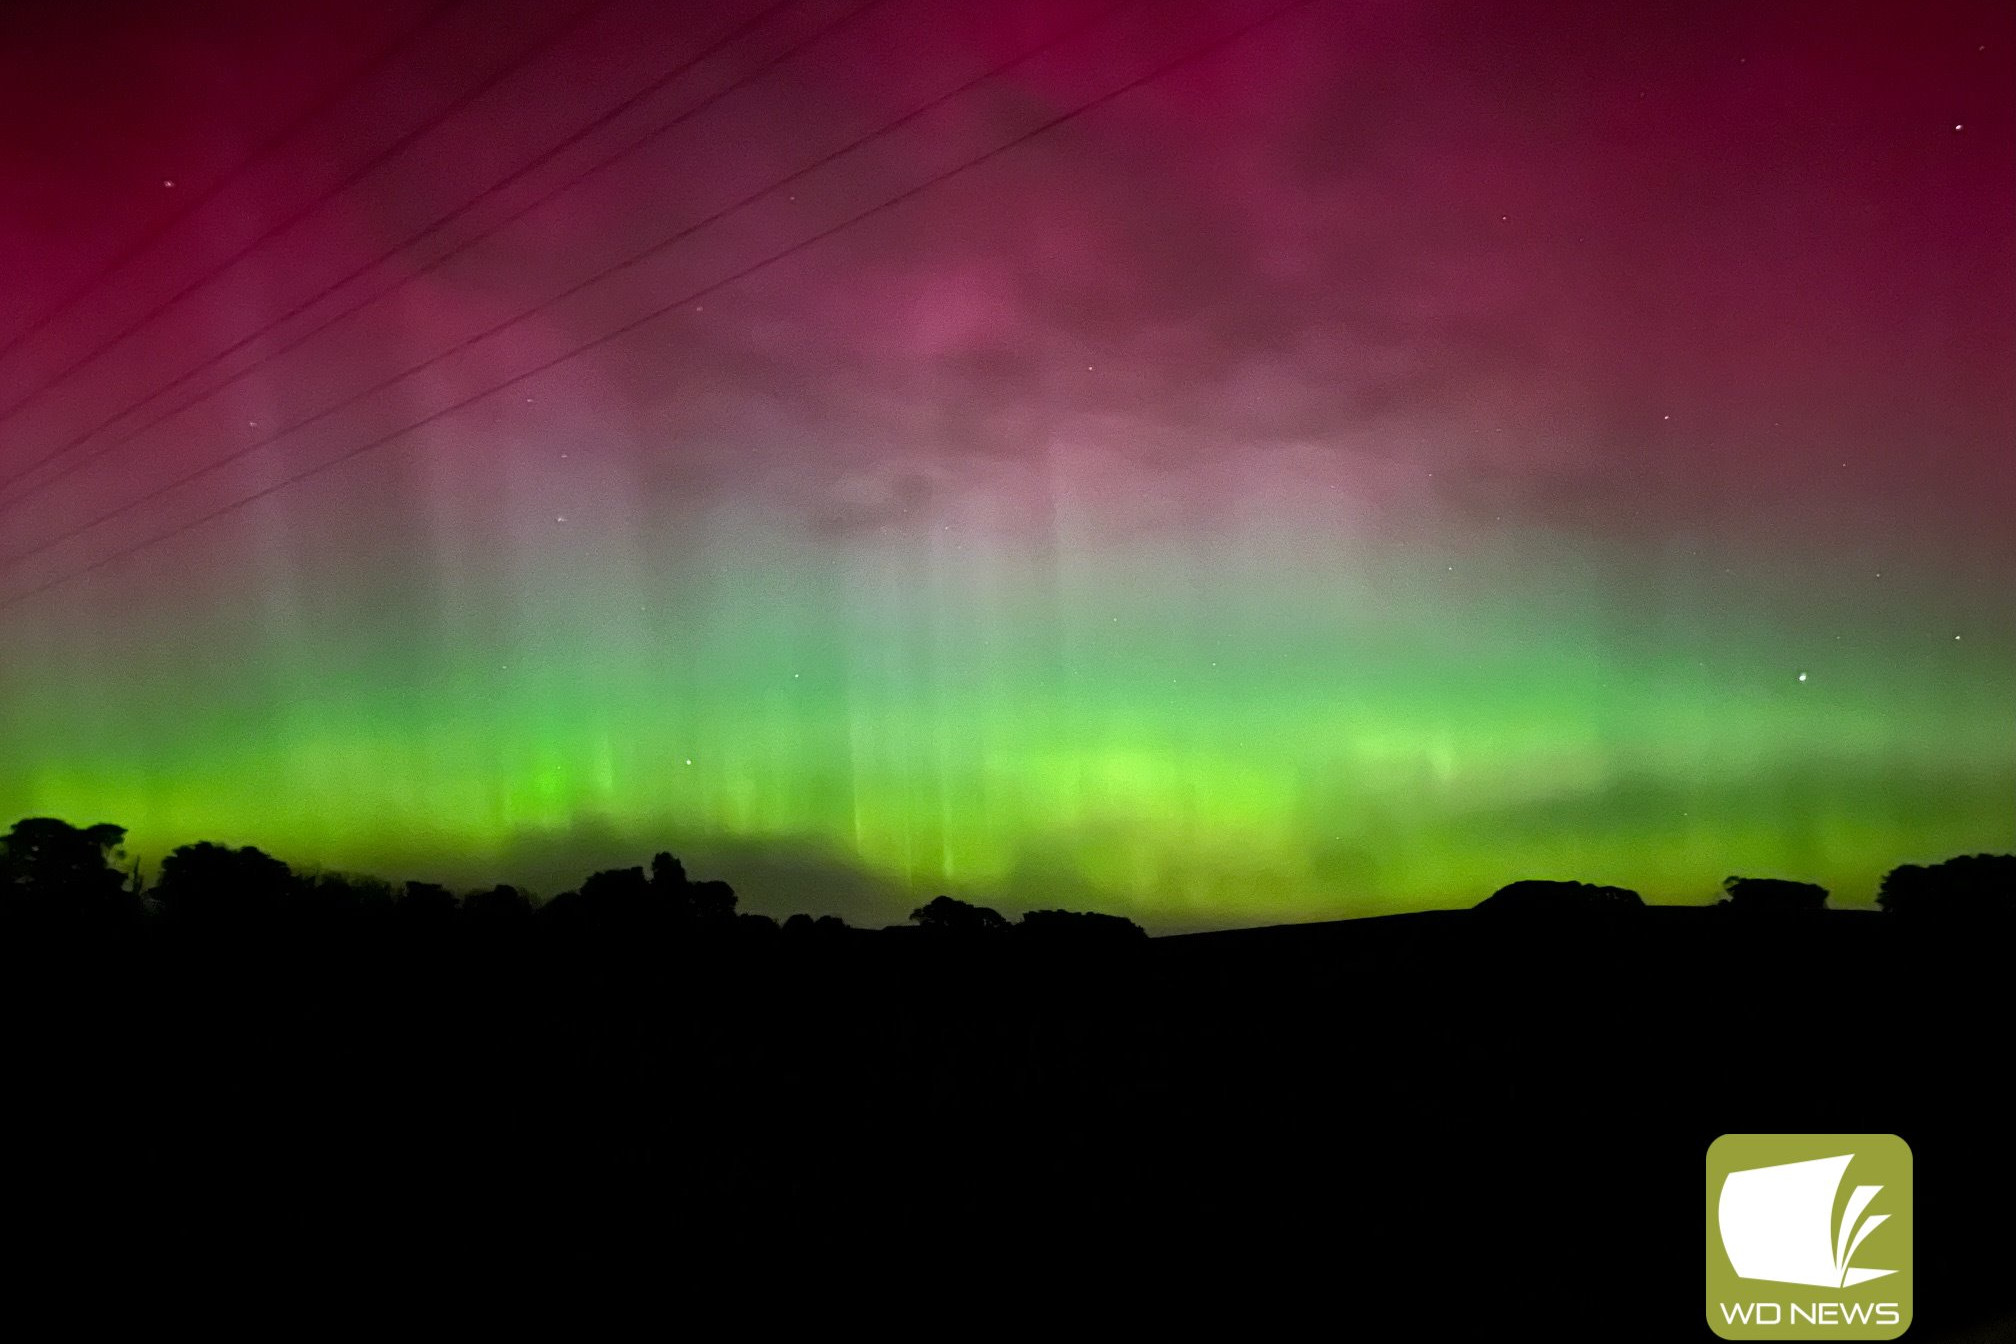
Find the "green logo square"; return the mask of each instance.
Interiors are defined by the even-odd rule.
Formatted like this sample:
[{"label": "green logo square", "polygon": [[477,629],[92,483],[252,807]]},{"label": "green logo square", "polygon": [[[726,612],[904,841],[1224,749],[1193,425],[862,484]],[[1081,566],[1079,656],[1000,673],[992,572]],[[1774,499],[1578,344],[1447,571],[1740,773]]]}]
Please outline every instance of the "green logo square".
[{"label": "green logo square", "polygon": [[1877,1340],[1897,1338],[1912,1320],[1912,1153],[1895,1134],[1729,1134],[1714,1140],[1706,1154],[1706,1308],[1709,1325],[1722,1339]]}]

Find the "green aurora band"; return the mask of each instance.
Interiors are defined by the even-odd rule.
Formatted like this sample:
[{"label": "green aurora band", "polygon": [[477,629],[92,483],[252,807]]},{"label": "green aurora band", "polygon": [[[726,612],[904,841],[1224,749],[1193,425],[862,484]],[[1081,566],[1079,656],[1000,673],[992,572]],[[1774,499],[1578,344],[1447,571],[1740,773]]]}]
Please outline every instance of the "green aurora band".
[{"label": "green aurora band", "polygon": [[[1242,458],[1241,485],[1200,517],[1156,492],[1157,472],[1105,462],[1059,484],[994,480],[938,501],[928,520],[836,540],[774,513],[718,511],[686,548],[710,563],[653,573],[648,534],[616,511],[570,519],[518,545],[528,579],[442,544],[362,576],[276,560],[237,575],[246,601],[136,631],[92,633],[94,602],[10,674],[4,802],[12,812],[122,822],[144,858],[196,837],[258,844],[299,862],[474,880],[575,881],[564,862],[631,863],[663,843],[736,881],[738,858],[769,847],[861,869],[878,898],[848,913],[899,919],[907,903],[944,890],[1020,908],[1062,901],[1124,911],[1160,928],[1329,917],[1471,902],[1506,880],[1543,874],[1634,884],[1654,899],[1707,899],[1728,871],[1813,878],[1857,903],[1890,864],[2006,845],[2016,790],[2009,642],[1942,617],[1938,598],[1892,576],[1883,609],[1840,599],[1745,592],[1718,547],[1693,560],[1653,556],[1666,607],[1612,592],[1628,561],[1599,566],[1558,536],[1407,526],[1344,495],[1346,471],[1320,453],[1282,450]],[[820,889],[744,882],[756,909],[822,908]],[[262,527],[277,555],[292,523]]]}]

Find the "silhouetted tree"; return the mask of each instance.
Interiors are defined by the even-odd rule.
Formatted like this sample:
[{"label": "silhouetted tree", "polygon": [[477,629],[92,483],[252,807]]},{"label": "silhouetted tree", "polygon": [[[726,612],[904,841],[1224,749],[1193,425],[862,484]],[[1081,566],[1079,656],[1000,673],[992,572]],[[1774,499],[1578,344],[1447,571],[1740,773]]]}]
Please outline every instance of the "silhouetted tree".
[{"label": "silhouetted tree", "polygon": [[0,844],[0,897],[10,913],[46,920],[94,923],[138,913],[138,895],[118,866],[123,857],[124,827],[103,823],[79,828],[55,818],[26,818],[15,823]]},{"label": "silhouetted tree", "polygon": [[1509,915],[1521,917],[1582,917],[1640,910],[1645,905],[1638,892],[1626,888],[1573,881],[1526,879],[1507,884],[1479,903],[1475,908],[1495,915]]},{"label": "silhouetted tree", "polygon": [[1930,866],[1906,864],[1893,869],[1883,877],[1878,897],[1878,905],[1887,912],[1920,919],[1950,922],[2016,921],[2016,855],[1984,853],[1954,857]]},{"label": "silhouetted tree", "polygon": [[686,904],[692,921],[701,928],[718,929],[730,926],[735,922],[737,898],[731,886],[724,881],[710,880],[689,885],[686,890]]},{"label": "silhouetted tree", "polygon": [[569,936],[606,937],[619,933],[629,938],[641,934],[647,912],[654,903],[655,891],[641,866],[624,869],[603,870],[590,875],[577,890],[562,891],[545,903],[537,912],[544,927]]},{"label": "silhouetted tree", "polygon": [[1722,882],[1727,898],[1721,903],[1736,912],[1771,915],[1811,913],[1825,909],[1829,891],[1818,884],[1778,879],[1729,876]]},{"label": "silhouetted tree", "polygon": [[644,908],[653,894],[652,885],[641,866],[598,871],[590,875],[580,887],[580,896],[592,902],[619,907]]},{"label": "silhouetted tree", "polygon": [[462,913],[471,919],[488,923],[514,922],[529,916],[533,910],[530,900],[515,886],[502,884],[491,888],[471,893],[462,901]]},{"label": "silhouetted tree", "polygon": [[1922,915],[1933,903],[1934,884],[1930,877],[1931,868],[1925,865],[1904,864],[1891,869],[1881,880],[1877,902],[1878,906],[1889,914]]},{"label": "silhouetted tree", "polygon": [[535,907],[534,913],[545,927],[557,930],[572,930],[586,927],[588,921],[580,891],[571,889],[557,893]]},{"label": "silhouetted tree", "polygon": [[941,894],[924,906],[912,911],[909,917],[922,929],[942,933],[966,935],[989,935],[1007,931],[1010,927],[1008,921],[993,908],[976,906]]},{"label": "silhouetted tree", "polygon": [[394,891],[390,884],[381,879],[338,873],[319,873],[310,878],[297,878],[295,886],[299,908],[312,921],[350,921],[369,913],[390,909],[394,903]]},{"label": "silhouetted tree", "polygon": [[458,901],[444,885],[422,881],[408,881],[404,886],[396,909],[402,919],[434,928],[445,928],[458,912]]},{"label": "silhouetted tree", "polygon": [[654,886],[667,893],[678,892],[688,884],[688,878],[682,862],[668,852],[660,852],[654,855],[651,864],[651,880]]},{"label": "silhouetted tree", "polygon": [[160,876],[151,894],[169,917],[215,926],[263,924],[273,916],[296,885],[289,865],[254,847],[234,848],[207,841],[177,848],[162,861]]},{"label": "silhouetted tree", "polygon": [[730,884],[720,881],[691,882],[682,864],[669,853],[660,852],[651,861],[649,876],[643,866],[600,871],[590,876],[576,893],[562,893],[544,907],[553,926],[592,929],[599,935],[617,935],[646,938],[702,931],[725,932],[737,927],[736,896]]}]

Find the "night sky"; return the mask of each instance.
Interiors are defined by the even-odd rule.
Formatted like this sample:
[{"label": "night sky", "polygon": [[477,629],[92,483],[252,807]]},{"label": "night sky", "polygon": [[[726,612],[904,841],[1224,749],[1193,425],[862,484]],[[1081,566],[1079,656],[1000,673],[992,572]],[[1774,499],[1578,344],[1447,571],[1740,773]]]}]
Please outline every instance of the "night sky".
[{"label": "night sky", "polygon": [[[552,890],[668,846],[758,909],[888,922],[940,891],[999,906],[1109,909],[1163,930],[1466,904],[1521,876],[1618,882],[1659,901],[1708,900],[1728,872],[1816,879],[1857,905],[1892,864],[2012,846],[2016,804],[2016,18],[2006,3],[1491,4],[1318,0],[727,285],[728,278],[1280,8],[1280,3],[924,2],[696,5],[542,0],[64,3],[11,5],[0,26],[0,342],[0,492],[0,813],[123,823],[143,859],[197,838],[258,845],[300,864]],[[698,229],[692,227],[998,66],[1000,74]],[[478,395],[669,304],[672,312],[484,397]]]}]

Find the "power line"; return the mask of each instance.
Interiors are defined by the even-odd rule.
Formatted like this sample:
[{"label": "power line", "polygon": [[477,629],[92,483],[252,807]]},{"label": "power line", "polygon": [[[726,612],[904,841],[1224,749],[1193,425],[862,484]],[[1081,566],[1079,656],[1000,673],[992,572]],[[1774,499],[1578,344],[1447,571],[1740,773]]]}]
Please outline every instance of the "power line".
[{"label": "power line", "polygon": [[[519,385],[810,248],[870,218],[889,211],[959,175],[999,157],[1053,129],[1235,43],[1254,32],[1316,2],[1312,0],[1295,0],[1167,61],[1144,74],[841,221],[567,351],[396,429],[160,532],[0,602],[1,612],[273,495],[450,416],[493,395]],[[18,558],[34,555],[265,445],[255,444],[59,537]],[[960,92],[1040,54],[1061,39],[1054,39],[1001,65],[955,92]],[[494,328],[427,362],[435,362],[502,328]],[[639,257],[606,269],[603,276],[637,263]],[[919,114],[911,113],[865,140]],[[383,383],[361,396],[383,389]]]},{"label": "power line", "polygon": [[[0,512],[44,491],[75,472],[233,386],[257,370],[294,351],[339,322],[435,270],[577,185],[647,145],[887,1],[868,0],[768,59],[733,82],[652,129],[389,285],[339,310],[196,395],[126,431],[12,497],[0,497]],[[239,340],[46,453],[0,482],[1,493],[151,402],[202,374],[420,241],[459,219],[485,200],[539,168],[799,0],[778,0],[695,56],[599,116],[463,204],[343,275]]]},{"label": "power line", "polygon": [[[22,563],[94,527],[114,519],[298,431],[344,411],[401,382],[571,298],[613,274],[646,261],[679,242],[948,103],[1013,66],[1032,59],[1080,35],[1140,0],[1119,0],[1092,17],[1058,33],[1028,51],[984,72],[699,220],[680,229],[623,260],[604,267],[558,293],[452,345],[425,360],[271,433],[66,532],[25,550],[0,556],[0,567]],[[108,446],[71,464],[62,475],[111,450]],[[448,259],[444,256],[407,278],[417,278]],[[851,18],[869,8],[865,5],[847,17]]]},{"label": "power line", "polygon": [[97,273],[0,345],[0,361],[29,341],[187,219],[200,212],[255,165],[288,143],[356,88],[372,79],[402,53],[426,30],[460,5],[464,0],[446,0],[430,9],[418,22],[408,27],[272,138],[263,143],[225,175],[164,220],[157,223],[101,267]]},{"label": "power line", "polygon": [[0,412],[0,422],[4,422],[213,281],[268,242],[283,233],[408,148],[447,119],[463,110],[503,81],[523,70],[555,41],[573,32],[614,0],[589,0],[554,32],[546,36],[475,87],[463,93],[442,110],[402,136],[318,196],[268,228],[229,257],[156,304],[108,339],[44,380]]},{"label": "power line", "polygon": [[[459,219],[483,201],[520,180],[691,70],[798,0],[778,0],[704,50],[613,107],[464,203],[321,289],[241,339],[48,452],[0,482],[2,492],[148,404],[217,365],[409,247]],[[194,397],[136,427],[14,497],[0,499],[0,510],[45,490],[78,469],[203,402],[307,342],[337,322],[432,271],[592,174],[601,170],[741,88],[786,59],[885,1],[870,0],[671,120],[473,236],[396,283],[340,311]]]}]

